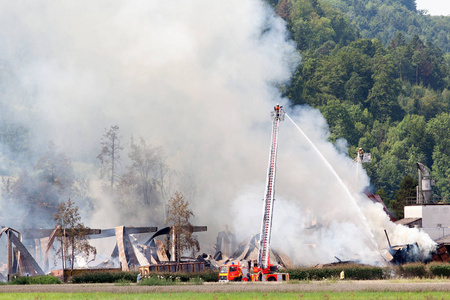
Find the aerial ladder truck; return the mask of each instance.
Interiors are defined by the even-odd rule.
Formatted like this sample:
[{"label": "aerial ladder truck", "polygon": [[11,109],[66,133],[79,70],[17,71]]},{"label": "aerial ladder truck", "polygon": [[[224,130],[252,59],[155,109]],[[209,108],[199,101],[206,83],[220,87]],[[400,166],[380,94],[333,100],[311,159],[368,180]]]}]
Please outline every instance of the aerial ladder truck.
[{"label": "aerial ladder truck", "polygon": [[[271,113],[272,119],[272,136],[268,170],[264,200],[262,221],[260,235],[258,258],[249,277],[251,281],[284,281],[289,280],[289,274],[285,273],[278,273],[278,267],[270,264],[270,243],[272,224],[275,189],[276,167],[278,136],[279,123],[284,120],[285,113],[281,106],[277,104]],[[239,280],[246,277],[246,267],[242,272],[242,267],[238,266],[238,270],[233,272],[237,267],[233,265],[227,266],[225,265],[221,267],[219,274],[219,281]]]}]

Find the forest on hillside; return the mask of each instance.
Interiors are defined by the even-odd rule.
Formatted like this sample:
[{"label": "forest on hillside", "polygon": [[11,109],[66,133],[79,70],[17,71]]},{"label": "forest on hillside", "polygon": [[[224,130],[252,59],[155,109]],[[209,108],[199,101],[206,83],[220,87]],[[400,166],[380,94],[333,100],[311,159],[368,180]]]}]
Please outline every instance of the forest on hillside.
[{"label": "forest on hillside", "polygon": [[450,18],[443,16],[429,16],[426,11],[417,9],[415,0],[324,0],[335,8],[344,13],[349,19],[351,23],[360,33],[362,38],[376,38],[386,45],[396,36],[398,32],[402,32],[408,40],[417,35],[426,43],[430,42],[445,52],[450,52]]},{"label": "forest on hillside", "polygon": [[289,85],[280,87],[293,104],[307,104],[320,110],[330,126],[332,143],[343,137],[348,143],[350,156],[355,157],[358,148],[371,153],[372,161],[363,165],[369,175],[374,191],[380,195],[397,218],[402,218],[405,198],[415,196],[417,183],[417,162],[421,162],[431,170],[431,178],[435,180],[434,194],[441,201],[450,201],[450,90],[450,60],[448,40],[450,17],[432,17],[421,11],[417,11],[415,0],[273,0],[269,2],[287,23],[290,33],[302,55],[302,60]]}]

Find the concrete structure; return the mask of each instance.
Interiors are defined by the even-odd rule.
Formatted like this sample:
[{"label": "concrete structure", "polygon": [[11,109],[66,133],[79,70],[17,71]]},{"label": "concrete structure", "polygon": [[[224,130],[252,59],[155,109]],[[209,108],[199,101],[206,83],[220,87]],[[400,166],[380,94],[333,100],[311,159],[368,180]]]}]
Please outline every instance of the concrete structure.
[{"label": "concrete structure", "polygon": [[423,231],[429,234],[430,237],[434,240],[440,239],[447,235],[450,235],[450,204],[423,204],[421,205],[412,205],[404,207],[404,213],[405,219],[400,220],[396,223],[406,220],[411,220],[411,222],[401,223],[406,226],[413,227],[417,227],[422,228]]}]

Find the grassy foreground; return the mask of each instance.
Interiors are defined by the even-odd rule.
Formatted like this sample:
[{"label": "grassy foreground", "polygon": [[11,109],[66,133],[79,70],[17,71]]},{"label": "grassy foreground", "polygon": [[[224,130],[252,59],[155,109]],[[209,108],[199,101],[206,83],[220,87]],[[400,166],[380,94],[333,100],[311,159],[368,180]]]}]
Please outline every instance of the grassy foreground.
[{"label": "grassy foreground", "polygon": [[342,299],[346,300],[351,299],[393,299],[397,300],[402,299],[450,299],[449,293],[443,292],[344,292],[340,293],[336,292],[325,292],[303,293],[296,292],[290,293],[273,293],[251,292],[225,293],[202,293],[183,292],[179,293],[153,293],[131,294],[101,293],[14,293],[0,294],[1,299],[15,300],[20,299],[200,299],[212,299],[216,300],[229,299],[322,299]]}]

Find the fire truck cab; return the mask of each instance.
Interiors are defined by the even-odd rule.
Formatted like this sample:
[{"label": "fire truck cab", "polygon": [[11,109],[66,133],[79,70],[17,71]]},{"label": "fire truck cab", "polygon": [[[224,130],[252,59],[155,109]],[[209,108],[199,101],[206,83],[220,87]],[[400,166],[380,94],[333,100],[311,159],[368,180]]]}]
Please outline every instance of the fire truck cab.
[{"label": "fire truck cab", "polygon": [[278,273],[278,267],[273,265],[269,264],[269,267],[266,269],[262,269],[257,266],[256,265],[253,269],[253,273],[251,276],[251,281],[264,281],[262,282],[269,281],[280,282],[285,281],[289,281],[289,274],[287,273]]},{"label": "fire truck cab", "polygon": [[256,263],[252,270],[251,274],[247,265],[236,264],[232,263],[233,264],[225,264],[220,267],[219,276],[219,282],[242,281],[250,281],[255,282],[260,281],[264,282],[269,281],[276,282],[289,281],[289,273],[278,273],[278,267],[271,265],[266,269],[262,269],[258,267]]},{"label": "fire truck cab", "polygon": [[219,282],[239,281],[243,281],[242,280],[244,276],[243,272],[243,268],[239,265],[233,263],[229,265],[224,265],[220,267],[219,276]]}]

